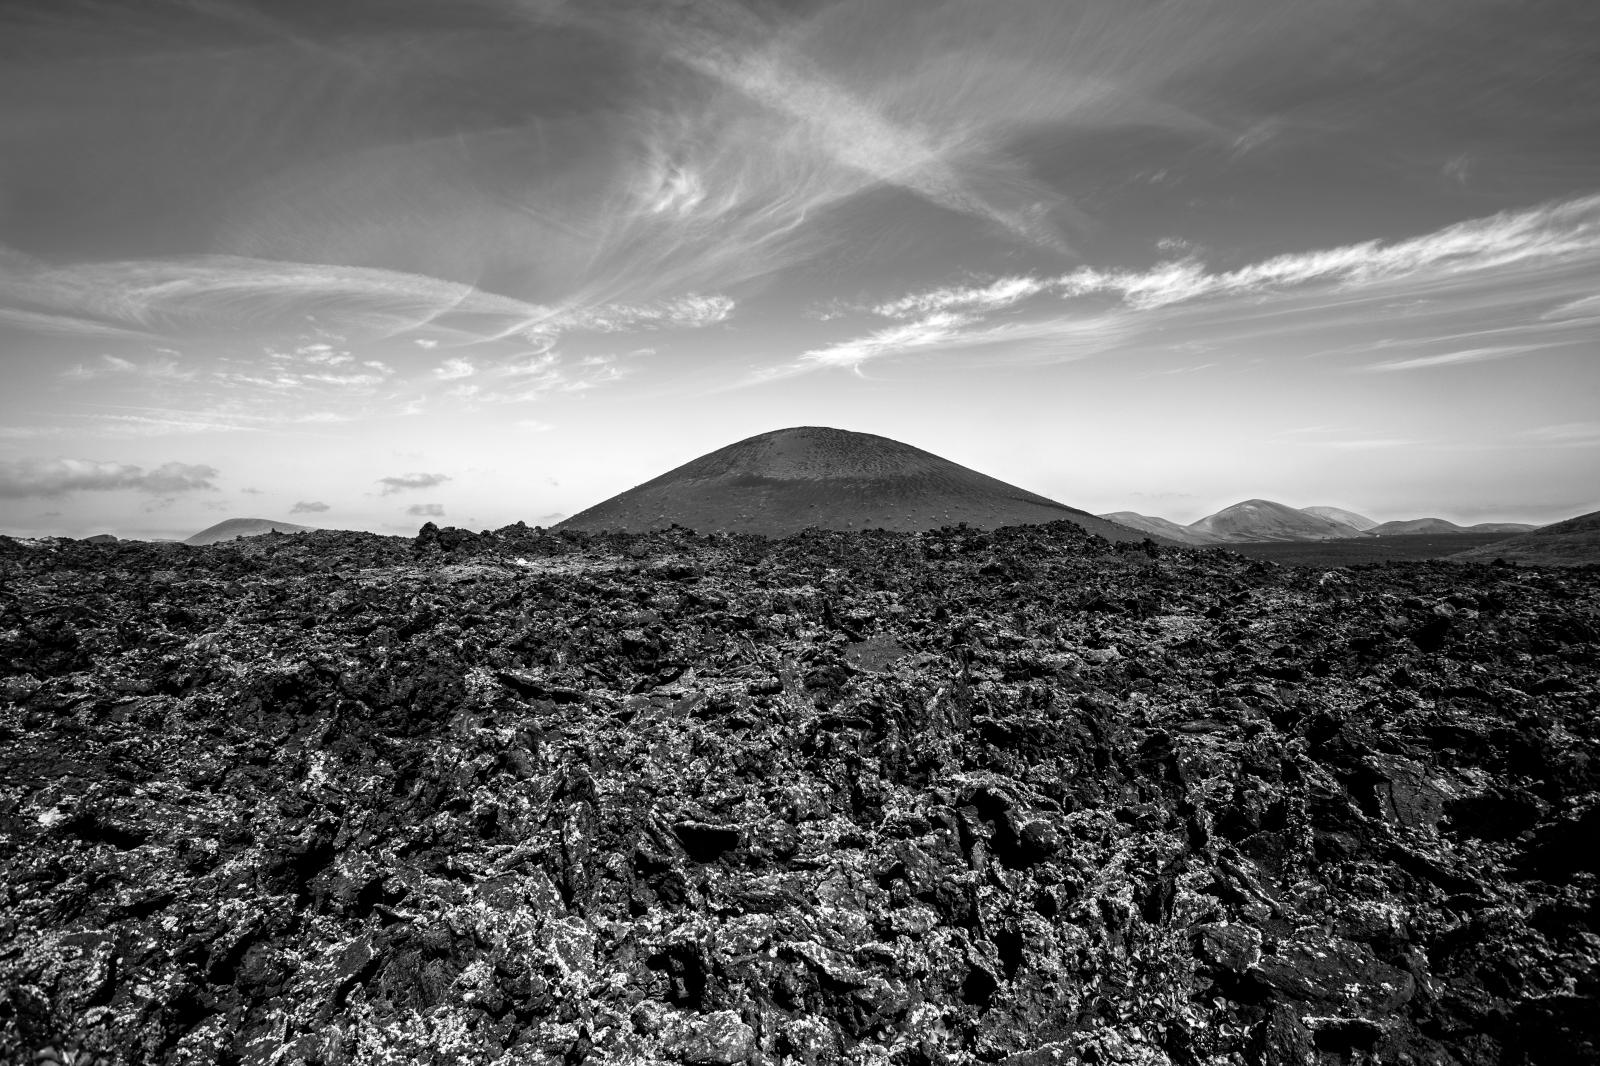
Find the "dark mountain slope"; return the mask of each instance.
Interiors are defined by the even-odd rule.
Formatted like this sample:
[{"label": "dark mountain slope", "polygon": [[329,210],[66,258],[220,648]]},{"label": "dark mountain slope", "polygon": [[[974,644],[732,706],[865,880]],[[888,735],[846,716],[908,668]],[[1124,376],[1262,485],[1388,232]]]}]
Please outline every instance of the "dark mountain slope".
[{"label": "dark mountain slope", "polygon": [[1600,564],[1600,511],[1595,511],[1489,545],[1469,550],[1449,557],[1461,561],[1484,561],[1498,559],[1528,564],[1559,565]]},{"label": "dark mountain slope", "polygon": [[1146,536],[903,443],[875,435],[821,427],[796,427],[757,435],[705,455],[560,522],[559,528],[588,531],[641,531],[677,525],[701,531],[751,532],[780,538],[810,527],[839,530],[879,528],[901,532],[923,531],[964,522],[979,529],[1067,520],[1114,541],[1142,540]]}]

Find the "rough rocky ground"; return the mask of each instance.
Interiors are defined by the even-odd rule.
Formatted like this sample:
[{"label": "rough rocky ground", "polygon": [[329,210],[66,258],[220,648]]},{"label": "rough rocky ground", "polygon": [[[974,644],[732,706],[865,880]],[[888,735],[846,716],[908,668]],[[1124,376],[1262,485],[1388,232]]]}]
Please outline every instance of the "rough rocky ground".
[{"label": "rough rocky ground", "polygon": [[1059,524],[988,532],[805,534],[791,540],[424,530],[416,541],[324,532],[211,546],[0,542],[0,1048],[14,1062],[533,1063],[1549,1063],[1597,1062],[1600,570],[1419,563],[1316,572],[1210,553],[1106,543]]}]

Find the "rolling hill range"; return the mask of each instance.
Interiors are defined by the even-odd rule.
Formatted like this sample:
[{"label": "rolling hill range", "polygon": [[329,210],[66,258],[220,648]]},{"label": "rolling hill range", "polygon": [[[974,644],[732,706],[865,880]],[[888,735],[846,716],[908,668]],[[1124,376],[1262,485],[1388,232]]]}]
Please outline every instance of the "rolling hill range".
[{"label": "rolling hill range", "polygon": [[1537,565],[1569,565],[1600,564],[1600,510],[1532,530],[1534,531],[1450,556],[1452,560],[1485,562],[1497,559]]},{"label": "rolling hill range", "polygon": [[1424,518],[1380,523],[1359,513],[1332,506],[1296,508],[1271,500],[1253,499],[1236,504],[1184,526],[1162,518],[1125,510],[1103,514],[1099,517],[1135,529],[1142,530],[1188,546],[1203,547],[1225,544],[1259,544],[1356,540],[1366,538],[1413,537],[1403,554],[1407,555],[1418,547],[1417,537],[1468,537],[1463,546],[1481,546],[1484,535],[1525,533],[1537,527],[1528,524],[1509,522],[1487,522],[1465,527],[1441,518]]},{"label": "rolling hill range", "polygon": [[1531,524],[1510,522],[1489,522],[1463,526],[1442,518],[1430,517],[1416,519],[1384,522],[1369,529],[1369,533],[1379,536],[1433,534],[1495,533],[1521,533],[1530,532],[1538,527]]},{"label": "rolling hill range", "polygon": [[1296,540],[1327,540],[1362,537],[1366,535],[1360,530],[1341,522],[1305,512],[1274,501],[1252,499],[1233,505],[1191,524],[1189,528],[1227,541],[1240,542],[1289,541]]},{"label": "rolling hill range", "polygon": [[284,533],[296,533],[309,531],[313,528],[292,523],[256,518],[232,518],[215,524],[187,538],[183,543],[193,546],[202,546],[275,532]]},{"label": "rolling hill range", "polygon": [[822,427],[796,427],[760,434],[709,453],[566,519],[556,528],[583,531],[641,531],[677,525],[701,531],[747,532],[782,537],[807,528],[923,531],[964,522],[981,529],[1067,520],[1114,541],[1141,541],[1148,535],[990,477],[915,447],[882,436]]},{"label": "rolling hill range", "polygon": [[1224,539],[1214,534],[1203,532],[1159,517],[1147,516],[1131,511],[1120,511],[1098,515],[1104,520],[1145,532],[1153,536],[1167,539],[1186,546],[1206,547],[1224,543]]}]

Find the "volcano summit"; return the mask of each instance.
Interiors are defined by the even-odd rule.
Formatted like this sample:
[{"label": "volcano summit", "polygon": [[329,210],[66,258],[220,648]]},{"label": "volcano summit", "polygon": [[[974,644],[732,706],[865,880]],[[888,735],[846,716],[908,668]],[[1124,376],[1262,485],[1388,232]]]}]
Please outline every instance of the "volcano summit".
[{"label": "volcano summit", "polygon": [[707,454],[566,519],[559,529],[637,532],[677,525],[701,531],[751,532],[780,538],[809,527],[838,530],[879,528],[911,533],[964,523],[980,529],[1068,520],[1112,541],[1141,541],[1146,536],[903,443],[877,435],[820,427],[797,427],[759,434]]}]

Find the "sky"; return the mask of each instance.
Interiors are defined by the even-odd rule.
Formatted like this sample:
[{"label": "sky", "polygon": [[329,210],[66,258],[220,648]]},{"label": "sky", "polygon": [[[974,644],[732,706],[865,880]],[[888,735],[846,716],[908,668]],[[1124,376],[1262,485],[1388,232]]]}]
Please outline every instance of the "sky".
[{"label": "sky", "polygon": [[477,528],[551,523],[724,444],[783,426],[823,425],[887,435],[1087,511],[1131,510],[1187,522],[1245,498],[1342,506],[1376,518],[1554,521],[1600,507],[1600,5],[1588,0],[99,0],[3,0],[0,20],[0,531],[18,535],[182,537],[230,516],[407,534],[426,521]]}]

